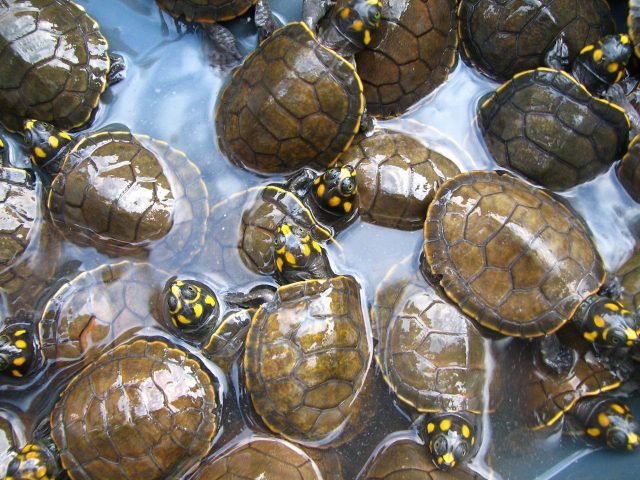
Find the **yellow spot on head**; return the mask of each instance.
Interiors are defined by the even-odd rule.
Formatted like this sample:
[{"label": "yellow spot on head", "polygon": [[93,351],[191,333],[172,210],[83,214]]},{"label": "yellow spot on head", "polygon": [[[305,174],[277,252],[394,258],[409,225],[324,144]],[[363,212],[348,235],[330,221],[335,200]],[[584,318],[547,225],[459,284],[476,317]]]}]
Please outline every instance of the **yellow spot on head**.
[{"label": "yellow spot on head", "polygon": [[343,19],[347,19],[350,13],[350,9],[348,8],[344,8],[340,14]]},{"label": "yellow spot on head", "polygon": [[285,258],[288,264],[289,263],[291,265],[296,265],[296,261],[295,257],[291,252],[287,252],[285,255]]},{"label": "yellow spot on head", "polygon": [[638,436],[633,432],[629,432],[628,435],[628,440],[629,446],[635,446],[638,442]]},{"label": "yellow spot on head", "polygon": [[39,158],[46,158],[47,155],[46,154],[43,149],[39,147],[35,147],[34,150],[35,155]]},{"label": "yellow spot on head", "polygon": [[597,339],[598,335],[598,333],[594,331],[595,332],[588,333],[590,332],[585,332],[583,335],[585,339],[591,342],[593,342]]},{"label": "yellow spot on head", "polygon": [[283,260],[281,257],[277,257],[276,262],[276,266],[279,272],[282,272],[283,264]]},{"label": "yellow spot on head", "polygon": [[473,446],[475,443],[475,437],[472,437],[471,440],[471,445]]},{"label": "yellow spot on head", "polygon": [[340,205],[341,201],[340,197],[334,196],[329,199],[328,204],[331,207],[335,207],[339,205]]},{"label": "yellow spot on head", "polygon": [[609,426],[610,422],[608,417],[605,412],[600,412],[598,415],[598,422],[601,427],[605,428]]},{"label": "yellow spot on head", "polygon": [[184,286],[184,282],[180,280],[178,280],[177,282],[176,280],[176,285],[179,286]]},{"label": "yellow spot on head", "polygon": [[34,121],[32,120],[28,120],[24,125],[24,129],[26,130],[30,130],[34,128]]},{"label": "yellow spot on head", "polygon": [[179,298],[181,297],[181,293],[180,288],[176,285],[172,285],[170,291],[171,289],[171,293],[177,298]]},{"label": "yellow spot on head", "polygon": [[0,139],[0,148],[4,148],[4,143],[2,139]]},{"label": "yellow spot on head", "polygon": [[317,189],[317,195],[318,197],[322,197],[324,194],[325,190],[325,186],[324,184],[320,184]]},{"label": "yellow spot on head", "polygon": [[53,148],[57,148],[59,145],[59,141],[57,137],[53,136],[49,136],[48,141],[49,145]]},{"label": "yellow spot on head", "polygon": [[28,459],[37,459],[39,456],[40,455],[36,452],[32,451],[28,453],[27,452],[26,457]]},{"label": "yellow spot on head", "polygon": [[620,308],[616,303],[612,303],[610,302],[604,305],[604,307],[610,310],[615,311],[619,311],[620,309]]},{"label": "yellow spot on head", "polygon": [[15,343],[16,347],[21,348],[19,349],[24,349],[27,347],[27,343],[23,340],[17,340]]},{"label": "yellow spot on head", "polygon": [[607,71],[610,73],[614,73],[618,71],[619,69],[619,65],[617,62],[613,62],[607,66]]},{"label": "yellow spot on head", "polygon": [[603,318],[599,315],[595,315],[594,317],[594,321],[595,325],[599,328],[603,328],[605,326],[605,322]]},{"label": "yellow spot on head", "polygon": [[585,46],[580,52],[580,54],[583,54],[588,52],[594,49],[595,47],[595,45],[593,44],[592,44]]},{"label": "yellow spot on head", "polygon": [[216,306],[216,302],[212,295],[206,295],[205,300],[204,299],[205,304],[212,306]]},{"label": "yellow spot on head", "polygon": [[37,478],[42,478],[46,475],[47,471],[47,470],[45,466],[41,466],[37,468],[36,473]]},{"label": "yellow spot on head", "polygon": [[600,435],[601,433],[600,429],[598,428],[592,427],[594,428],[588,428],[586,431],[589,436],[596,437]]},{"label": "yellow spot on head", "polygon": [[614,403],[612,405],[611,403],[611,408],[615,411],[620,414],[624,414],[626,412],[624,408],[621,405]]},{"label": "yellow spot on head", "polygon": [[343,207],[345,213],[349,213],[351,211],[352,207],[352,203],[350,202],[344,202]]},{"label": "yellow spot on head", "polygon": [[177,318],[177,320],[179,323],[187,325],[192,323],[191,321],[184,316],[182,315],[178,315]]},{"label": "yellow spot on head", "polygon": [[358,32],[363,30],[362,29],[364,28],[364,24],[362,20],[358,19],[359,20],[355,20],[352,25],[354,30]]},{"label": "yellow spot on head", "polygon": [[637,332],[632,329],[628,327],[626,327],[625,330],[625,334],[628,340],[634,341],[638,339]]},{"label": "yellow spot on head", "polygon": [[23,377],[23,374],[17,370],[13,369],[11,372],[14,377],[19,378]]},{"label": "yellow spot on head", "polygon": [[311,251],[311,250],[308,244],[304,244],[302,247],[302,251],[304,256],[307,257],[310,255]]},{"label": "yellow spot on head", "polygon": [[625,34],[621,34],[619,37],[621,43],[625,44],[625,45],[630,43],[630,41],[629,36]]},{"label": "yellow spot on head", "polygon": [[444,460],[443,459],[442,457],[438,457],[437,462],[440,466],[442,464]]},{"label": "yellow spot on head", "polygon": [[22,329],[18,330],[14,333],[15,338],[16,337],[19,337],[27,333],[26,330]]},{"label": "yellow spot on head", "polygon": [[290,226],[288,224],[284,224],[280,226],[280,228],[281,232],[285,235],[289,235],[292,233],[291,230]]},{"label": "yellow spot on head", "polygon": [[310,241],[310,235],[307,235],[302,238],[301,239],[302,242],[306,242],[305,243]]},{"label": "yellow spot on head", "polygon": [[363,41],[364,45],[369,45],[371,40],[371,35],[369,30],[368,29],[364,31],[364,37]]},{"label": "yellow spot on head", "polygon": [[464,438],[469,438],[470,434],[470,430],[469,427],[465,424],[463,424],[462,429],[462,433]]},{"label": "yellow spot on head", "polygon": [[596,62],[600,62],[603,56],[603,53],[601,49],[598,49],[594,51],[593,56],[593,60]]},{"label": "yellow spot on head", "polygon": [[171,317],[171,321],[174,326],[174,327],[178,328],[178,324],[174,317]]},{"label": "yellow spot on head", "polygon": [[451,452],[447,452],[443,457],[444,461],[445,461],[449,464],[453,464],[455,461],[455,460],[452,453]]},{"label": "yellow spot on head", "polygon": [[319,253],[321,252],[321,248],[319,244],[315,241],[313,241],[312,244],[313,248]]},{"label": "yellow spot on head", "polygon": [[432,433],[435,429],[435,425],[433,423],[429,423],[427,426],[427,431],[428,433]]},{"label": "yellow spot on head", "polygon": [[71,140],[71,139],[70,135],[66,132],[62,131],[63,132],[59,132],[59,136],[67,140]]},{"label": "yellow spot on head", "polygon": [[194,313],[197,319],[201,317],[203,312],[203,308],[201,304],[195,304],[194,307]]},{"label": "yellow spot on head", "polygon": [[313,182],[316,185],[320,183],[321,179],[322,178],[318,176],[318,177],[315,178]]},{"label": "yellow spot on head", "polygon": [[451,425],[451,421],[449,419],[445,419],[441,421],[439,426],[441,431],[446,432],[450,429]]},{"label": "yellow spot on head", "polygon": [[16,366],[21,366],[25,364],[26,360],[26,358],[24,357],[19,357],[13,360],[13,365]]}]

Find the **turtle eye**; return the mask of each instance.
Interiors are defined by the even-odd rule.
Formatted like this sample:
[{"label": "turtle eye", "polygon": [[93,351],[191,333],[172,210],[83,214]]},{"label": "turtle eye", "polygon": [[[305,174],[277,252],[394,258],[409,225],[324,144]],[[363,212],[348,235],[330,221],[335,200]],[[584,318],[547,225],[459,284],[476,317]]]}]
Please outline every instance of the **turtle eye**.
[{"label": "turtle eye", "polygon": [[191,285],[188,285],[185,290],[183,296],[188,300],[194,299],[197,295],[197,291],[195,287]]},{"label": "turtle eye", "polygon": [[340,187],[341,192],[345,195],[349,195],[353,193],[355,189],[356,185],[352,177],[348,177],[350,178],[346,178],[341,182]]},{"label": "turtle eye", "polygon": [[0,355],[0,371],[4,371],[8,369],[9,365],[9,363],[5,355]]},{"label": "turtle eye", "polygon": [[469,452],[469,448],[467,442],[463,441],[456,446],[456,447],[454,451],[454,457],[459,461],[463,459],[467,456]]},{"label": "turtle eye", "polygon": [[439,436],[432,442],[434,454],[437,456],[441,456],[446,454],[448,445],[447,439],[442,436]]},{"label": "turtle eye", "polygon": [[303,237],[305,235],[305,231],[300,227],[299,226],[295,226],[292,230],[293,230],[294,234],[299,237]]},{"label": "turtle eye", "polygon": [[612,346],[617,346],[622,344],[626,342],[626,338],[623,333],[620,332],[616,330],[610,333],[609,341]]},{"label": "turtle eye", "polygon": [[609,442],[613,448],[623,448],[627,443],[627,437],[625,433],[619,430],[615,430],[609,437]]},{"label": "turtle eye", "polygon": [[279,232],[275,234],[274,241],[274,245],[278,248],[282,247],[284,245],[285,241],[284,235],[281,233]]}]

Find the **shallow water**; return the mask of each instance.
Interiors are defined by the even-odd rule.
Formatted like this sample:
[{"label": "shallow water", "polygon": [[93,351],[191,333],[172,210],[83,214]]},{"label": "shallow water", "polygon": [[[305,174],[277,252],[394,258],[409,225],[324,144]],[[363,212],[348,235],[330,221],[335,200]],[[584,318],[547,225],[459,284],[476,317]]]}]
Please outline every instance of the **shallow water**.
[{"label": "shallow water", "polygon": [[[165,140],[185,153],[201,170],[213,204],[248,186],[276,182],[279,177],[261,178],[230,165],[218,150],[213,123],[213,114],[218,93],[228,77],[209,65],[202,39],[195,33],[177,31],[172,19],[161,16],[153,0],[79,0],[89,13],[98,20],[113,52],[123,54],[128,64],[127,78],[107,91],[90,129],[97,130],[113,124],[124,124],[132,131]],[[463,170],[497,168],[485,150],[474,117],[478,99],[497,86],[460,61],[446,84],[400,119],[378,122],[381,127],[404,130],[420,138],[431,148],[450,157]],[[490,418],[485,433],[485,448],[471,466],[480,469],[488,462],[500,478],[524,480],[538,478],[623,479],[640,470],[640,454],[620,455],[582,448],[568,438],[550,440],[548,448],[532,453],[503,454],[490,451],[489,443],[505,441],[500,428],[493,429]],[[619,187],[613,167],[607,173],[562,195],[582,215],[591,229],[608,271],[614,272],[630,253],[635,243],[633,232],[640,219],[640,207]],[[360,279],[368,302],[372,300],[376,287],[391,267],[410,254],[417,259],[422,239],[422,232],[402,232],[374,226],[358,221],[339,236],[343,254],[337,261],[341,273],[353,273]],[[391,432],[408,428],[412,421],[397,407],[378,374],[375,387],[378,413],[354,442],[338,450],[342,457],[345,478],[353,478],[381,439]],[[25,395],[18,392],[0,392],[0,399],[14,405],[27,431],[43,417],[43,394],[47,387],[42,386]],[[251,422],[237,409],[237,379],[221,387],[225,394],[225,431],[215,449],[245,428],[243,422]],[[255,45],[256,35],[247,17],[232,23],[232,29],[242,40],[241,45],[245,53]],[[300,1],[272,0],[274,8],[282,21],[296,20],[300,15]],[[81,249],[82,264],[73,266],[84,270],[111,260],[92,249]],[[14,137],[12,163],[26,165]],[[67,257],[78,256],[77,247],[67,246]],[[199,273],[199,265],[187,265],[183,271]],[[500,432],[488,438],[493,430]]]}]

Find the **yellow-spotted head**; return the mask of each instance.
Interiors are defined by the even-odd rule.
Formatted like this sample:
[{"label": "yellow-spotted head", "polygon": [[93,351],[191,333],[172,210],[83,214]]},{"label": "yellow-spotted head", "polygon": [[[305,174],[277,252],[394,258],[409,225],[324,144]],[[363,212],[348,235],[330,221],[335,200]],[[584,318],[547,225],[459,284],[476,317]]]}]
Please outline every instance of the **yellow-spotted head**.
[{"label": "yellow-spotted head", "polygon": [[626,451],[632,451],[636,449],[640,443],[640,426],[628,406],[613,399],[597,402],[595,407],[590,413],[585,426],[585,431],[590,440],[610,449]]},{"label": "yellow-spotted head", "polygon": [[599,296],[593,296],[586,300],[585,306],[580,308],[575,317],[578,322],[584,339],[601,348],[614,349],[627,349],[639,345],[640,325],[637,317],[621,303]]},{"label": "yellow-spotted head", "polygon": [[314,179],[312,190],[315,201],[323,210],[333,215],[340,216],[352,215],[358,206],[357,191],[357,179],[355,170],[351,165],[332,167]]},{"label": "yellow-spotted head", "polygon": [[171,328],[179,332],[191,335],[203,333],[213,328],[219,316],[220,310],[219,302],[213,290],[203,283],[194,280],[180,279],[173,277],[167,283],[163,291],[163,304],[165,320]]},{"label": "yellow-spotted head", "polygon": [[445,413],[433,417],[426,423],[426,441],[434,463],[438,468],[444,471],[448,471],[468,459],[474,449],[476,441],[476,429],[474,425],[468,421],[461,415],[453,413]]},{"label": "yellow-spotted head", "polygon": [[350,0],[343,8],[339,9],[334,18],[334,21],[338,30],[342,35],[359,48],[363,48],[369,45],[371,41],[372,32],[379,28],[382,14],[382,3],[378,0]]},{"label": "yellow-spotted head", "polygon": [[27,376],[33,371],[37,364],[38,356],[38,351],[34,335],[32,323],[11,323],[0,332],[0,375],[16,380],[19,380]]},{"label": "yellow-spotted head", "polygon": [[39,442],[34,442],[24,446],[8,465],[5,480],[52,480],[58,477],[60,468],[54,454],[46,446]]},{"label": "yellow-spotted head", "polygon": [[[633,52],[633,48],[629,36],[625,34],[618,34],[614,35],[608,35],[594,43],[584,47],[575,61],[575,65],[581,65],[592,74],[596,76],[602,82],[608,85],[614,84],[622,79],[627,65]],[[579,77],[579,81],[585,81]]]},{"label": "yellow-spotted head", "polygon": [[43,171],[52,176],[57,174],[62,159],[60,154],[71,141],[71,137],[67,132],[59,130],[51,124],[41,121],[30,119],[23,122],[23,131],[24,141],[29,150],[31,161],[34,166],[40,167]]}]

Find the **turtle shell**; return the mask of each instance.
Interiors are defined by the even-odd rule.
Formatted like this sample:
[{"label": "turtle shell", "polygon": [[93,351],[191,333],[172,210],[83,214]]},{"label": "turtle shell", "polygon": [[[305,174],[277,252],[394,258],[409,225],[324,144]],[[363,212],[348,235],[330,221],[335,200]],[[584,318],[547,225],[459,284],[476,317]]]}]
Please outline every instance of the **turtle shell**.
[{"label": "turtle shell", "polygon": [[100,32],[97,22],[86,13],[83,8],[70,1],[56,0],[14,0],[0,5],[0,43],[2,47],[0,55],[0,119],[7,128],[13,131],[21,130],[23,119],[34,118],[51,123],[62,129],[70,129],[81,126],[89,120],[107,84],[107,76],[110,66],[107,41]]},{"label": "turtle shell", "polygon": [[233,444],[221,452],[217,452],[215,456],[204,462],[190,480],[234,480],[242,478],[272,480],[282,479],[303,480],[323,480],[319,469],[315,463],[304,451],[288,442],[276,438],[252,436],[248,438]]},{"label": "turtle shell", "polygon": [[156,0],[157,5],[174,17],[183,19],[189,22],[193,22],[207,24],[221,22],[231,20],[243,14],[252,6],[256,3],[256,0]]},{"label": "turtle shell", "polygon": [[179,478],[206,455],[219,424],[219,406],[211,379],[196,360],[183,351],[159,341],[141,340],[121,346],[104,355],[74,378],[61,395],[51,414],[51,435],[60,453],[61,463],[72,480],[99,478],[147,479]]},{"label": "turtle shell", "polygon": [[382,226],[404,230],[416,230],[422,228],[428,207],[437,189],[443,182],[459,173],[458,167],[446,157],[429,149],[417,140],[406,134],[389,130],[379,130],[369,136],[359,135],[341,158],[342,163],[351,165],[356,168],[359,198],[359,214],[364,221]]},{"label": "turtle shell", "polygon": [[479,480],[486,477],[472,471],[465,465],[457,466],[454,472],[445,472],[436,467],[429,453],[428,449],[414,432],[398,432],[388,436],[377,446],[363,469],[357,477],[357,480],[450,480]]},{"label": "turtle shell", "polygon": [[45,306],[39,326],[39,333],[43,355],[57,368],[70,363],[76,368],[93,362],[101,353],[128,338],[146,326],[163,324],[161,306],[159,301],[165,282],[171,276],[147,264],[124,261],[114,264],[106,264],[80,274],[62,286],[49,300]]},{"label": "turtle shell", "polygon": [[624,156],[617,169],[617,175],[620,182],[628,193],[635,201],[640,203],[640,146],[638,143],[640,139],[640,135],[636,135],[631,142],[627,152]]},{"label": "turtle shell", "polygon": [[0,167],[0,287],[7,296],[7,300],[17,308],[31,308],[51,279],[56,268],[61,246],[59,237],[43,220],[42,213],[43,207],[41,203],[42,187],[30,173],[25,170],[14,168]]},{"label": "turtle shell", "polygon": [[592,179],[609,168],[612,163],[623,155],[627,148],[630,124],[624,110],[609,102],[594,97],[572,77],[565,72],[544,68],[520,73],[500,87],[482,103],[479,113],[479,122],[486,145],[498,164],[516,170],[540,185],[556,190],[563,190]]},{"label": "turtle shell", "polygon": [[[378,340],[375,357],[386,382],[399,399],[422,412],[452,412],[467,411],[479,414],[488,408],[494,409],[499,387],[497,375],[490,376],[486,374],[486,356],[490,355],[488,343],[469,320],[452,305],[442,300],[414,268],[410,268],[411,263],[406,259],[391,270],[377,289],[374,304],[371,313],[378,332]],[[490,387],[492,405],[485,405],[484,387],[491,377]]]},{"label": "turtle shell", "polygon": [[640,0],[629,0],[629,13],[627,19],[628,30],[635,48],[636,56],[640,56]]},{"label": "turtle shell", "polygon": [[184,153],[174,149],[164,142],[128,132],[101,132],[86,137],[79,141],[65,158],[60,171],[53,181],[48,199],[48,207],[55,225],[76,243],[91,246],[112,255],[127,254],[150,255],[155,263],[174,259],[179,263],[188,262],[200,249],[204,241],[208,214],[208,193],[197,166],[188,160]]},{"label": "turtle shell", "polygon": [[633,253],[621,267],[616,271],[616,277],[620,280],[621,292],[620,301],[634,311],[640,310],[640,251],[637,247]]},{"label": "turtle shell", "polygon": [[358,419],[359,401],[371,361],[372,342],[369,324],[362,307],[359,286],[353,277],[338,276],[328,279],[303,281],[279,287],[273,301],[260,307],[252,319],[245,346],[244,367],[247,389],[256,412],[270,429],[290,440],[310,446],[326,446],[340,444],[340,436],[351,423]]},{"label": "turtle shell", "polygon": [[220,149],[234,164],[264,174],[292,172],[302,167],[307,166],[322,170],[334,164],[338,157],[349,145],[359,128],[365,105],[361,82],[353,66],[333,51],[323,46],[304,23],[291,23],[275,32],[255,49],[234,73],[230,82],[221,93],[215,120]]},{"label": "turtle shell", "polygon": [[608,3],[604,0],[541,0],[533,3],[529,0],[461,0],[458,9],[458,29],[465,55],[484,72],[491,77],[503,81],[522,71],[537,68],[545,65],[545,55],[561,37],[568,47],[569,63],[572,63],[583,47],[614,31],[615,27]]},{"label": "turtle shell", "polygon": [[428,268],[439,280],[447,295],[469,316],[488,328],[509,336],[534,337],[552,333],[566,322],[585,298],[601,288],[605,277],[602,261],[587,228],[575,214],[548,194],[506,173],[475,171],[458,175],[440,188],[429,208],[424,233],[424,254]]}]

